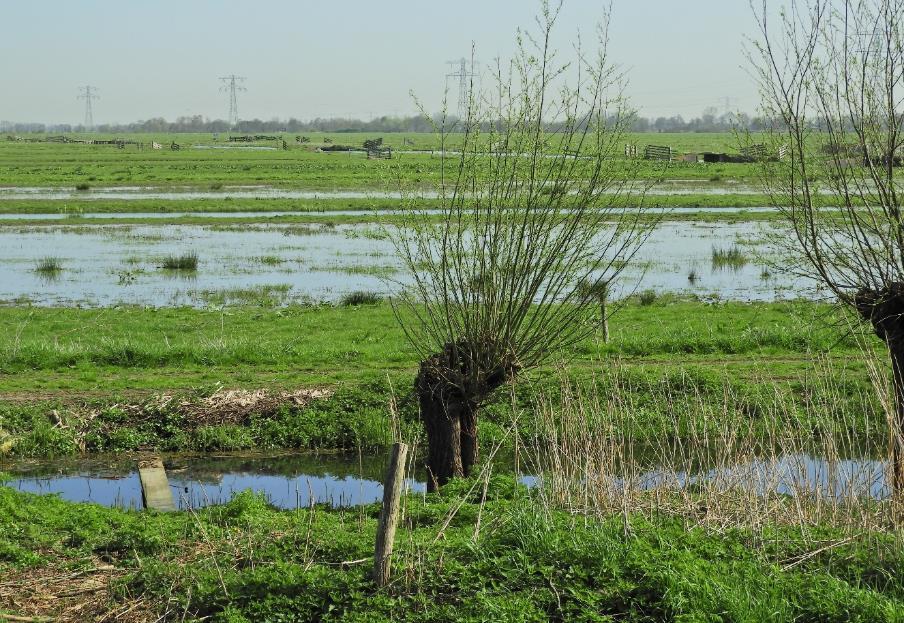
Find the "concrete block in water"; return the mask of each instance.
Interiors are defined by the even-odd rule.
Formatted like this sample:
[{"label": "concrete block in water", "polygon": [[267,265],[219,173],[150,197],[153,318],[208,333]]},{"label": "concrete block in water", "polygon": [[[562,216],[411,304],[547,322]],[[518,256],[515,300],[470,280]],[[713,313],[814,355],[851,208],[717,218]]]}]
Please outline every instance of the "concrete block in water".
[{"label": "concrete block in water", "polygon": [[142,492],[142,500],[145,508],[163,511],[175,511],[176,507],[161,458],[155,457],[139,461],[139,475]]}]

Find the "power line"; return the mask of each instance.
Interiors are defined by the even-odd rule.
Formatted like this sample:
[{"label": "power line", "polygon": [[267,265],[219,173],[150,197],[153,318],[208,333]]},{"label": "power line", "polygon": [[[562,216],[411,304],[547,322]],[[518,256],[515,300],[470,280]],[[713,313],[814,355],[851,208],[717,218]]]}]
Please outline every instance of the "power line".
[{"label": "power line", "polygon": [[469,61],[463,57],[454,61],[446,61],[453,68],[452,72],[446,75],[447,80],[450,78],[457,78],[459,82],[458,105],[458,112],[459,118],[463,118],[467,117],[468,112],[471,88],[471,82],[474,76],[473,67],[473,61]]},{"label": "power line", "polygon": [[229,112],[228,121],[230,128],[235,128],[238,124],[239,119],[238,115],[237,96],[237,91],[247,91],[247,89],[239,84],[247,78],[230,74],[232,75],[218,78],[224,83],[220,90],[229,93]]},{"label": "power line", "polygon": [[96,87],[89,85],[79,87],[80,94],[76,98],[85,100],[85,106],[84,127],[87,132],[91,132],[94,130],[93,109],[93,101],[99,99]]}]

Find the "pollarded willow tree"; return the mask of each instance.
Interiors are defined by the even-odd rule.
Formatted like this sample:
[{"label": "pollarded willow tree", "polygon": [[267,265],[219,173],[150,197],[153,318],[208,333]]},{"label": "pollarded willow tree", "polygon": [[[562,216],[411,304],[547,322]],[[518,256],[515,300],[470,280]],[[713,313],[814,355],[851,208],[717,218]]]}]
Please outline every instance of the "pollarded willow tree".
[{"label": "pollarded willow tree", "polygon": [[437,204],[412,195],[411,224],[393,237],[413,283],[394,301],[398,319],[422,358],[415,385],[428,442],[429,489],[435,489],[451,478],[468,475],[478,458],[478,412],[495,391],[518,374],[548,362],[593,332],[599,324],[589,318],[599,305],[594,286],[611,285],[656,224],[643,207],[643,185],[636,184],[636,167],[624,157],[623,144],[632,115],[623,96],[623,76],[607,57],[607,16],[592,52],[578,44],[574,60],[562,62],[552,48],[551,37],[561,5],[542,4],[535,34],[518,32],[518,54],[509,64],[497,63],[492,87],[478,94],[472,86],[467,116],[438,126],[442,162]]},{"label": "pollarded willow tree", "polygon": [[761,30],[752,55],[762,92],[764,112],[771,123],[773,145],[781,149],[782,159],[766,165],[764,181],[775,205],[784,212],[795,234],[793,249],[798,271],[827,286],[842,302],[852,307],[886,344],[891,358],[895,396],[894,413],[889,416],[893,489],[899,499],[904,493],[904,223],[901,212],[901,166],[904,106],[904,0],[813,0],[792,3],[784,12],[771,14],[765,2],[754,10]]}]

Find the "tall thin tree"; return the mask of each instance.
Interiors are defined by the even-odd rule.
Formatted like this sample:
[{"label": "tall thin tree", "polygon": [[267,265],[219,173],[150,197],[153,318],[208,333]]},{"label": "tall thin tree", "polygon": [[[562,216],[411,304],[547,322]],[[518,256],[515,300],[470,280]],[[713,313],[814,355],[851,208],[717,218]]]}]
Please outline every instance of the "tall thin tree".
[{"label": "tall thin tree", "polygon": [[782,12],[764,2],[752,7],[759,23],[759,35],[750,54],[761,88],[764,113],[770,123],[772,145],[783,158],[765,163],[763,182],[774,203],[787,218],[794,233],[790,256],[797,259],[795,269],[827,287],[839,300],[855,309],[887,346],[891,359],[896,408],[889,416],[893,489],[900,500],[904,494],[904,222],[901,211],[901,169],[904,105],[904,0],[812,0],[792,3]]},{"label": "tall thin tree", "polygon": [[636,166],[622,154],[625,133],[634,117],[623,95],[624,76],[610,61],[608,54],[608,12],[592,52],[577,43],[573,61],[561,62],[550,41],[562,4],[543,3],[535,32],[518,32],[518,55],[507,65],[497,61],[490,93],[476,93],[472,86],[467,116],[451,128],[442,121],[438,128],[442,161],[438,211],[424,208],[418,195],[411,196],[412,226],[398,230],[393,239],[413,283],[395,302],[397,316],[422,359],[415,383],[428,442],[429,488],[435,489],[453,477],[468,475],[478,457],[478,413],[494,391],[516,375],[549,362],[595,330],[596,290],[586,284],[611,284],[648,235],[655,223],[643,204],[645,185],[637,183]]}]

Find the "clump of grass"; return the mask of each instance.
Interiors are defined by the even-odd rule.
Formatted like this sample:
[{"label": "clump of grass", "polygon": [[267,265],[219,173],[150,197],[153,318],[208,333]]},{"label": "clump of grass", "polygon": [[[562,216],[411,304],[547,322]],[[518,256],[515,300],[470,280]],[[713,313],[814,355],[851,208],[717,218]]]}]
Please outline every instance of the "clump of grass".
[{"label": "clump of grass", "polygon": [[689,283],[694,286],[699,279],[699,275],[696,268],[692,268],[688,274],[687,278]]},{"label": "clump of grass", "polygon": [[81,182],[83,183],[77,183],[74,188],[78,191],[86,191],[88,190],[92,187],[87,183]]},{"label": "clump of grass", "polygon": [[638,296],[639,301],[642,306],[647,306],[651,305],[656,301],[657,297],[657,293],[652,289],[648,289],[641,292]]},{"label": "clump of grass", "polygon": [[262,264],[267,265],[278,265],[284,263],[286,260],[277,256],[271,255],[263,256],[254,258]]},{"label": "clump of grass", "polygon": [[48,256],[37,261],[34,271],[43,276],[50,277],[56,276],[63,270],[62,260],[56,257]]},{"label": "clump of grass", "polygon": [[711,259],[713,269],[720,269],[728,268],[734,270],[738,270],[744,267],[750,260],[739,245],[735,244],[728,248],[721,248],[713,247]]},{"label": "clump of grass", "polygon": [[118,279],[120,285],[127,285],[133,283],[135,280],[137,275],[135,271],[127,271],[125,270],[117,272]]},{"label": "clump of grass", "polygon": [[772,278],[772,274],[768,268],[769,267],[763,267],[760,274],[760,279],[764,281],[766,281]]},{"label": "clump of grass", "polygon": [[172,255],[168,256],[163,259],[162,268],[169,270],[196,271],[198,267],[198,255],[193,252],[180,255]]},{"label": "clump of grass", "polygon": [[380,295],[373,292],[361,291],[354,291],[343,296],[340,300],[340,305],[345,306],[355,306],[376,304],[382,301],[382,297]]}]

